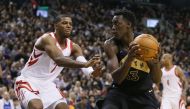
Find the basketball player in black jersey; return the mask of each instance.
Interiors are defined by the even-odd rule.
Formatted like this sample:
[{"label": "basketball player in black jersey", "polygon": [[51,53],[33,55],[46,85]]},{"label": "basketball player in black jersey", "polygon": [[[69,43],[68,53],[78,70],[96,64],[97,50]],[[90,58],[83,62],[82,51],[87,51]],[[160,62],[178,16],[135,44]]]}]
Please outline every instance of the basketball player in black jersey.
[{"label": "basketball player in black jersey", "polygon": [[105,51],[108,57],[108,62],[107,64],[109,69],[112,74],[113,80],[114,80],[112,85],[107,95],[104,100],[102,109],[156,109],[159,107],[156,99],[154,95],[152,87],[153,83],[159,83],[161,78],[161,73],[162,75],[160,68],[159,59],[151,59],[153,60],[147,62],[136,59],[139,57],[138,52],[141,50],[138,44],[132,43],[134,36],[133,30],[135,25],[135,18],[134,14],[130,11],[126,10],[121,10],[116,12],[114,17],[113,18],[112,22],[113,24],[112,28],[114,36],[114,37],[110,39],[105,42]]}]

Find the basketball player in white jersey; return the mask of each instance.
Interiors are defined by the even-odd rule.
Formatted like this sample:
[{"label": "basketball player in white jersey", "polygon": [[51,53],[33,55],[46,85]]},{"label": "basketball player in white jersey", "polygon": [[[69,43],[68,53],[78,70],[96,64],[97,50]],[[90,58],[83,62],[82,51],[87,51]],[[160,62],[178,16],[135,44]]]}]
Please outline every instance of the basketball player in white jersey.
[{"label": "basketball player in white jersey", "polygon": [[162,75],[161,81],[163,85],[162,98],[161,105],[161,109],[185,109],[185,101],[184,103],[185,90],[184,90],[186,86],[186,80],[182,70],[179,66],[175,65],[173,65],[173,61],[172,63],[173,58],[171,54],[163,54],[161,61],[163,66],[162,71],[163,74]]},{"label": "basketball player in white jersey", "polygon": [[[92,67],[88,67],[94,65],[100,62],[100,57],[98,56],[94,56],[91,60],[87,61],[86,60],[83,55],[80,46],[71,41],[68,37],[70,36],[72,29],[72,20],[70,17],[61,15],[56,18],[54,23],[55,25],[55,32],[47,33],[46,33],[39,38],[36,42],[34,46],[33,51],[28,61],[25,66],[22,70],[21,72],[21,76],[17,77],[15,84],[15,91],[17,95],[17,96],[24,106],[25,108],[30,109],[68,109],[65,98],[64,98],[56,87],[56,86],[52,81],[59,75],[63,68],[63,67],[76,68],[82,68],[82,70],[85,74],[90,75],[97,76],[100,70],[99,66],[95,71]],[[76,59],[76,61],[69,58],[68,56],[74,56]]]}]

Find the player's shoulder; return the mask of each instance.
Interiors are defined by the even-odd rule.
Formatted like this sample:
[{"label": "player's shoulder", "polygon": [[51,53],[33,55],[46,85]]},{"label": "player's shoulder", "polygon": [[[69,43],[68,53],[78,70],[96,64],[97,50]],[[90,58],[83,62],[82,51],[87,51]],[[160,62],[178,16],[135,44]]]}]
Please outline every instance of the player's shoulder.
[{"label": "player's shoulder", "polygon": [[175,66],[175,70],[179,72],[182,72],[183,71],[180,66],[176,65]]},{"label": "player's shoulder", "polygon": [[41,37],[40,36],[38,40],[42,43],[44,44],[47,43],[56,43],[56,41],[54,37],[52,36],[50,32],[46,32],[48,33],[44,33]]},{"label": "player's shoulder", "polygon": [[113,37],[109,39],[104,42],[104,49],[107,54],[110,53],[112,54],[117,53],[118,49],[117,44],[115,42],[114,37]]},{"label": "player's shoulder", "polygon": [[177,76],[180,77],[183,75],[184,75],[184,71],[182,70],[180,66],[175,65],[175,67],[174,71]]},{"label": "player's shoulder", "polygon": [[51,32],[46,32],[48,33],[44,33],[40,38],[45,38],[43,39],[49,38],[53,38],[51,34]]},{"label": "player's shoulder", "polygon": [[80,45],[70,40],[72,43],[71,42],[72,46],[72,50],[77,50],[82,48],[79,46]]},{"label": "player's shoulder", "polygon": [[74,41],[70,40],[72,39],[67,38],[68,41],[69,39],[73,47],[78,46],[80,45],[74,42],[76,41]]},{"label": "player's shoulder", "polygon": [[54,33],[50,32],[46,32],[48,33],[44,33],[41,37],[41,38],[46,39],[55,39]]}]

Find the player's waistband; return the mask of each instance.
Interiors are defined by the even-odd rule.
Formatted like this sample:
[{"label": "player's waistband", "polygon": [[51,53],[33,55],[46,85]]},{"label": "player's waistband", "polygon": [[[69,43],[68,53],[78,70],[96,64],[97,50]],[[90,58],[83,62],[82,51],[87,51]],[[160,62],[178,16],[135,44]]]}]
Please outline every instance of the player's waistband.
[{"label": "player's waistband", "polygon": [[40,83],[41,82],[45,83],[46,82],[51,82],[51,80],[44,78],[40,78],[26,75],[21,73],[20,77],[24,78],[31,81]]}]

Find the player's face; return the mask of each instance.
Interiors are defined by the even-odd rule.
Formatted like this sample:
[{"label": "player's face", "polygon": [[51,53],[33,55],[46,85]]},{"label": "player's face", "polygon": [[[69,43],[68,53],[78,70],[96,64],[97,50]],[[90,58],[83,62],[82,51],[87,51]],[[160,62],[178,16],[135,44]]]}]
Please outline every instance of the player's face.
[{"label": "player's face", "polygon": [[57,28],[60,33],[61,33],[62,37],[64,36],[65,37],[69,37],[71,33],[72,29],[72,19],[69,17],[63,17],[60,22],[57,23]]},{"label": "player's face", "polygon": [[125,35],[128,31],[127,21],[123,19],[123,16],[121,15],[117,16],[114,16],[112,20],[112,24],[113,22],[112,27],[112,31],[115,36],[120,38],[124,36],[125,36]]},{"label": "player's face", "polygon": [[163,66],[164,64],[164,66],[169,64],[170,59],[169,58],[165,53],[161,58],[161,62]]}]

